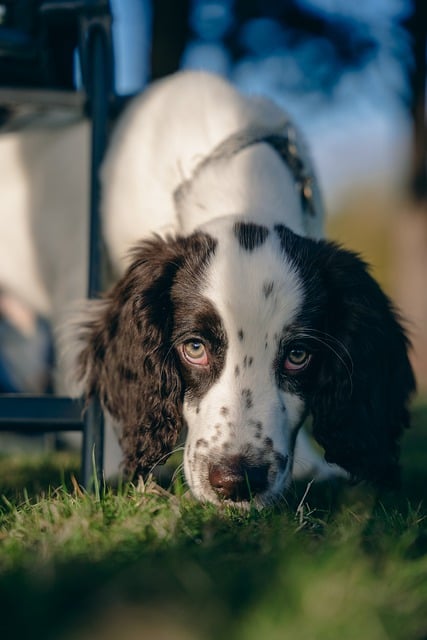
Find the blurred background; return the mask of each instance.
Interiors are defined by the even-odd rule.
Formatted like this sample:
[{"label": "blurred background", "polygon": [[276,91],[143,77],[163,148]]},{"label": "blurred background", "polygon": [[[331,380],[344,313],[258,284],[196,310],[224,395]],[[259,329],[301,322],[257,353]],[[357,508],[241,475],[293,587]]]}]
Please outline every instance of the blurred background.
[{"label": "blurred background", "polygon": [[[308,139],[328,210],[328,236],[360,252],[371,265],[374,274],[401,311],[413,343],[412,358],[421,394],[427,393],[427,196],[425,102],[427,7],[425,0],[361,0],[356,3],[340,0],[111,0],[115,106],[112,110],[113,119],[132,95],[144,89],[148,82],[182,68],[207,69],[230,79],[242,92],[266,94],[289,111]],[[62,3],[37,0],[11,0],[0,2],[0,86],[40,86],[51,83],[56,88],[81,89],[81,67],[75,46],[75,22],[58,21],[40,38],[40,9],[58,10]],[[10,293],[0,278],[0,392],[45,391],[52,388],[50,370],[54,361],[48,316],[34,310]],[[1,137],[30,128],[41,114],[0,104],[0,167],[8,163]],[[55,67],[48,77],[39,62],[50,57]],[[58,114],[49,116],[44,116],[58,124]],[[49,179],[44,179],[43,189],[50,190]]]},{"label": "blurred background", "polygon": [[181,67],[206,68],[229,77],[243,92],[268,94],[290,113],[305,133],[315,162],[328,212],[328,235],[361,253],[372,266],[374,274],[402,311],[414,345],[413,356],[420,391],[427,391],[427,210],[425,102],[427,4],[421,0],[363,0],[354,4],[341,0],[196,0],[189,2],[169,2],[162,0],[154,3],[154,37],[152,45],[152,75],[157,77]]}]

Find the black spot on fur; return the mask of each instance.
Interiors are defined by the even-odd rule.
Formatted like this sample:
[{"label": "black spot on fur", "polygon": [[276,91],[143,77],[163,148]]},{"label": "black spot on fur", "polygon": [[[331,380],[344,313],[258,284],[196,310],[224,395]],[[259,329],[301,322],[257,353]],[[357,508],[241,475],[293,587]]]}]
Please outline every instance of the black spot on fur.
[{"label": "black spot on fur", "polygon": [[243,368],[249,368],[252,366],[253,362],[253,357],[251,356],[247,356],[247,354],[244,358],[243,363]]},{"label": "black spot on fur", "polygon": [[229,408],[224,406],[220,408],[220,414],[224,417],[228,416],[230,412]]},{"label": "black spot on fur", "polygon": [[238,365],[236,365],[235,368],[235,377],[239,377],[240,373],[240,369]]},{"label": "black spot on fur", "polygon": [[263,285],[263,293],[265,298],[268,299],[271,294],[272,294],[274,287],[274,282],[270,281],[271,282],[265,282]]},{"label": "black spot on fur", "polygon": [[208,448],[208,443],[206,439],[202,438],[201,438],[197,440],[195,445],[196,447],[196,449],[202,447],[206,448],[207,446]]},{"label": "black spot on fur", "polygon": [[243,329],[240,329],[238,332],[238,337],[240,341],[243,341],[244,337],[244,334]]},{"label": "black spot on fur", "polygon": [[249,409],[253,407],[253,394],[251,390],[246,388],[242,390],[242,396],[244,399],[246,408]]},{"label": "black spot on fur", "polygon": [[264,440],[264,444],[267,449],[272,449],[273,447],[273,442],[271,438],[270,437],[266,437]]},{"label": "black spot on fur", "polygon": [[264,226],[252,223],[237,222],[234,226],[234,233],[241,247],[246,250],[251,251],[261,246],[265,241],[269,234],[268,228]]},{"label": "black spot on fur", "polygon": [[254,431],[254,435],[256,439],[260,439],[262,434],[263,429],[263,425],[261,421],[251,421],[253,420],[249,421],[250,426],[253,427]]}]

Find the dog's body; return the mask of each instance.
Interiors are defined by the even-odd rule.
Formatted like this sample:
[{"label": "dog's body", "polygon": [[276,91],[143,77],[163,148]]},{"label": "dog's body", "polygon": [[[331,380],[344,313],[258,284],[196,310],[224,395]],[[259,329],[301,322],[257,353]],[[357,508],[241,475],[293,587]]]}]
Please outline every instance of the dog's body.
[{"label": "dog's body", "polygon": [[[76,394],[96,395],[117,426],[127,469],[132,473],[147,472],[170,453],[185,425],[188,429],[184,458],[185,476],[194,495],[201,500],[233,502],[245,507],[252,498],[258,507],[271,502],[283,494],[291,479],[297,437],[305,417],[312,415],[314,436],[324,446],[327,460],[340,466],[352,476],[389,484],[397,474],[398,438],[408,421],[407,402],[414,383],[406,352],[407,342],[387,299],[356,256],[320,239],[322,232],[323,214],[312,169],[300,137],[281,110],[265,100],[244,98],[223,80],[206,74],[182,73],[160,82],[133,103],[116,128],[102,171],[104,235],[119,281],[102,301],[91,302],[75,327],[75,340],[68,346]],[[314,475],[329,469],[304,448],[298,456]]]}]

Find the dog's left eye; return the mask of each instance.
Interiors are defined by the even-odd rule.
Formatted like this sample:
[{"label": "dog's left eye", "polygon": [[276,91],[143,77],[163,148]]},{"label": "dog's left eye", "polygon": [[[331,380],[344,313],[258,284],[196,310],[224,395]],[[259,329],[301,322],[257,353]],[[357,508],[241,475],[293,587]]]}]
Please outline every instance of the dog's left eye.
[{"label": "dog's left eye", "polygon": [[208,353],[206,348],[204,344],[200,341],[195,340],[191,340],[184,343],[181,348],[182,353],[185,360],[191,364],[199,366],[207,366],[209,363]]},{"label": "dog's left eye", "polygon": [[297,372],[305,369],[308,365],[311,359],[311,355],[308,351],[301,347],[295,347],[289,351],[285,360],[284,364],[284,368],[289,372]]}]

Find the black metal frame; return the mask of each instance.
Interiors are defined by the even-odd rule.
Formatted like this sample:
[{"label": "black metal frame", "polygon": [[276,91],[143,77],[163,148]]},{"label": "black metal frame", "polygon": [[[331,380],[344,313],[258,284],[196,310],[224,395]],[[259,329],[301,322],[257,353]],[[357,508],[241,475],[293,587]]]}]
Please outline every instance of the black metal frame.
[{"label": "black metal frame", "polygon": [[[75,94],[35,89],[0,89],[0,104],[9,106],[23,100],[39,103],[46,105],[52,99],[54,105],[64,101],[83,106],[85,100],[87,112],[92,121],[91,142],[91,154],[88,295],[94,298],[101,290],[102,243],[100,230],[99,207],[100,198],[99,171],[107,141],[109,118],[109,107],[113,93],[113,66],[111,28],[111,14],[108,0],[92,0],[58,1],[40,3],[40,13],[47,18],[58,17],[78,19],[79,47],[85,93],[84,97]],[[38,396],[1,394],[0,399],[0,431],[18,431],[24,433],[35,433],[57,431],[83,431],[82,464],[82,484],[87,488],[91,488],[96,480],[102,478],[103,464],[103,417],[98,399],[91,401],[85,411],[82,402],[52,395]]]}]

